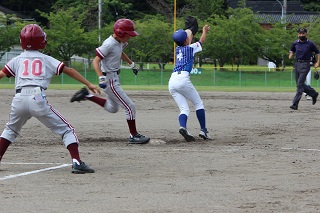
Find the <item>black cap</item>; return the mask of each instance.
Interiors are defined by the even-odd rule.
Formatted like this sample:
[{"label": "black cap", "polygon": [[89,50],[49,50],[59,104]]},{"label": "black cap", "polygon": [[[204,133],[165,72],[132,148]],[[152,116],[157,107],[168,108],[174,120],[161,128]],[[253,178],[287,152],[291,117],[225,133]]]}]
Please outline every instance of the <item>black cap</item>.
[{"label": "black cap", "polygon": [[307,33],[307,29],[305,28],[300,28],[296,31],[299,33]]}]

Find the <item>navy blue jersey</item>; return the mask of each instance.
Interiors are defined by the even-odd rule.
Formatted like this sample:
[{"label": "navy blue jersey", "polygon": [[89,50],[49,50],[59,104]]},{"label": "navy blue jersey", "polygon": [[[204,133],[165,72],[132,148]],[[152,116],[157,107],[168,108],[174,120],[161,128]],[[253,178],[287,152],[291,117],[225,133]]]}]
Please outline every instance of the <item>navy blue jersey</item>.
[{"label": "navy blue jersey", "polygon": [[296,59],[299,60],[311,60],[312,58],[312,53],[319,54],[319,50],[315,44],[315,43],[310,40],[304,41],[306,42],[302,42],[299,40],[295,40],[297,41],[294,41],[291,47],[290,51],[296,54]]}]

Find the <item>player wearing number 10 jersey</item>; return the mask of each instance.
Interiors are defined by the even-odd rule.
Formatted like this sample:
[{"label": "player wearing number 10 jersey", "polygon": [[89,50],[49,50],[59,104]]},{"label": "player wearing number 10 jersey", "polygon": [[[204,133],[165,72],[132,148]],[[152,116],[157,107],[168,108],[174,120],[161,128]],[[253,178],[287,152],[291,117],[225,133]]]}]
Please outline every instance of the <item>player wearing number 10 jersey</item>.
[{"label": "player wearing number 10 jersey", "polygon": [[100,94],[100,89],[86,80],[79,72],[72,68],[65,66],[65,64],[52,57],[39,52],[39,49],[45,49],[47,41],[45,32],[37,24],[30,24],[21,29],[20,38],[21,47],[25,50],[20,55],[10,60],[0,72],[0,78],[7,77],[15,77],[15,95],[12,101],[9,119],[4,130],[1,135],[0,140],[0,161],[10,144],[14,142],[19,134],[23,125],[32,117],[36,118],[53,132],[60,135],[66,147],[70,153],[72,160],[72,173],[92,173],[95,171],[79,159],[81,158],[78,150],[78,139],[72,126],[63,118],[61,114],[50,105],[47,101],[45,91],[49,86],[51,79],[54,75],[60,75],[62,72],[84,84],[92,91]]}]

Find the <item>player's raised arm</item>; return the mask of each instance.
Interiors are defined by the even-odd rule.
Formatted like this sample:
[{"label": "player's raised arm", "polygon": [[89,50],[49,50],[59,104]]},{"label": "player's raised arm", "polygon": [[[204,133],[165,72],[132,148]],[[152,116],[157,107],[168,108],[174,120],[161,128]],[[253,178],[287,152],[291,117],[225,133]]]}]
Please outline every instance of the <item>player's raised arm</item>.
[{"label": "player's raised arm", "polygon": [[199,41],[203,44],[205,42],[207,33],[210,29],[210,26],[206,25],[203,27],[203,32],[201,36]]}]

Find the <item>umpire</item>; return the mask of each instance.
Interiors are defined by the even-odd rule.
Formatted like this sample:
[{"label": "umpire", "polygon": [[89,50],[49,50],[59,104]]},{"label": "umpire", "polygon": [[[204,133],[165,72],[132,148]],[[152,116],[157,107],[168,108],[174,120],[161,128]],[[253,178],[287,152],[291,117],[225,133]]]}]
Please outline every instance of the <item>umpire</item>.
[{"label": "umpire", "polygon": [[315,69],[319,66],[320,56],[320,52],[315,43],[307,39],[307,29],[303,28],[299,28],[297,31],[299,40],[294,41],[289,52],[289,59],[293,58],[294,54],[296,54],[296,59],[294,65],[295,76],[297,88],[296,94],[293,100],[293,104],[290,107],[291,109],[296,110],[298,109],[298,105],[304,91],[308,95],[312,97],[312,102],[313,106],[317,101],[318,93],[310,86],[305,84],[306,77],[310,69],[310,62],[312,59],[312,55],[313,53],[317,55],[317,61],[314,65]]}]

